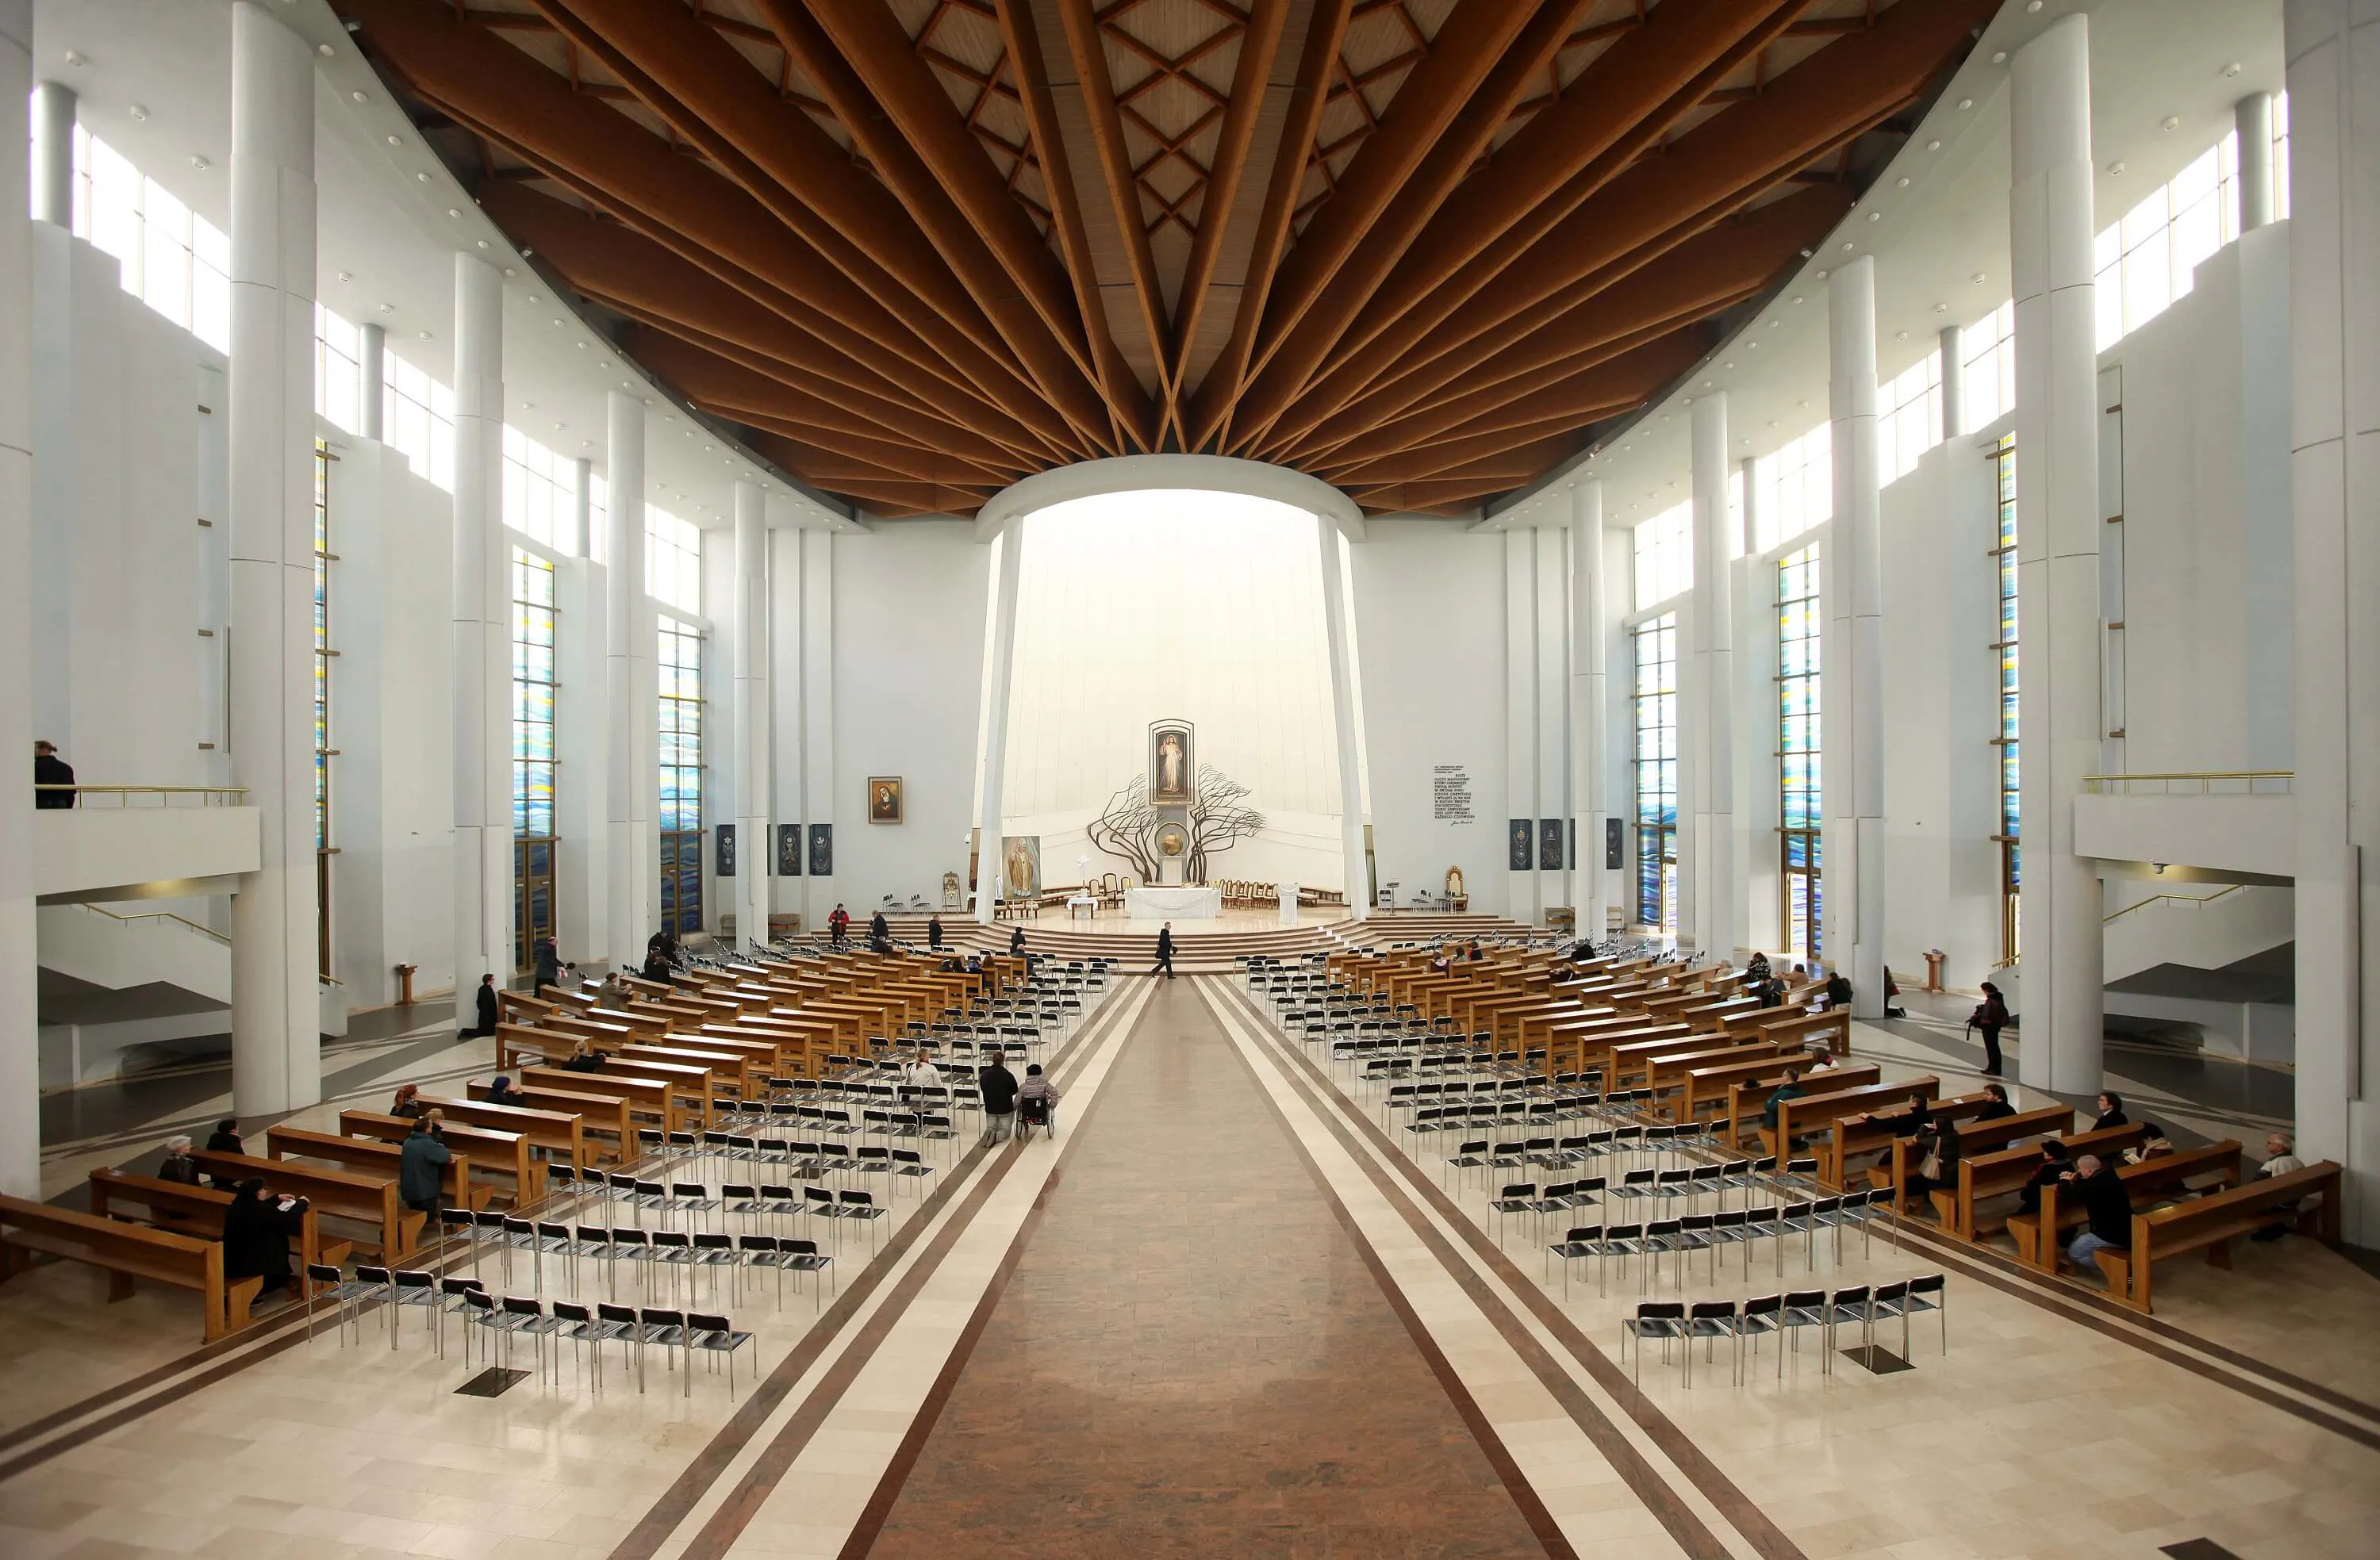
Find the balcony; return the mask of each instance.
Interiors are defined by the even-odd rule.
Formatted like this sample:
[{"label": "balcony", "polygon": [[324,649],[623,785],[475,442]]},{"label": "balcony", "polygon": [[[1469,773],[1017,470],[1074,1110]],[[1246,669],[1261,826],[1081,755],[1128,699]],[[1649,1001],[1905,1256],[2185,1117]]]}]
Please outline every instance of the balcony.
[{"label": "balcony", "polygon": [[245,804],[245,792],[227,788],[79,786],[37,788],[41,792],[72,792],[76,805],[37,807],[33,824],[34,894],[44,905],[217,894],[234,891],[238,875],[257,870],[261,861],[261,810]]}]

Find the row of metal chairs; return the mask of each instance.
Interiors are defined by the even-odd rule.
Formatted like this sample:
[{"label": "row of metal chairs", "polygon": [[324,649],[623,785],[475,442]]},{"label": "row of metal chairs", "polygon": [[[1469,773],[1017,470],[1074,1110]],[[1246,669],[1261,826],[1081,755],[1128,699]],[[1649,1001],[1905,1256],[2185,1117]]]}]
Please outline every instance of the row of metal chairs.
[{"label": "row of metal chairs", "polygon": [[[1684,1288],[1689,1254],[1699,1250],[1709,1253],[1709,1282],[1718,1282],[1718,1248],[1735,1243],[1743,1247],[1743,1275],[1749,1278],[1753,1244],[1765,1236],[1772,1240],[1778,1274],[1783,1271],[1785,1240],[1798,1233],[1803,1239],[1805,1271],[1815,1271],[1816,1233],[1823,1228],[1831,1231],[1833,1262],[1842,1262],[1842,1227],[1857,1225],[1863,1236],[1862,1256],[1871,1252],[1875,1224],[1893,1217],[1891,1189],[1670,1218],[1571,1227],[1562,1241],[1548,1246],[1548,1261],[1561,1259],[1567,1299],[1574,1263],[1592,1259],[1597,1263],[1598,1293],[1608,1292],[1611,1261],[1643,1257],[1638,1271],[1640,1294],[1657,1274],[1663,1257],[1675,1254],[1676,1287]],[[1900,1231],[1895,1222],[1891,1232],[1897,1248]]]},{"label": "row of metal chairs", "polygon": [[[448,1238],[468,1242],[474,1276],[480,1274],[483,1253],[492,1247],[501,1259],[506,1282],[512,1281],[514,1252],[526,1252],[529,1258],[531,1288],[544,1293],[546,1257],[554,1257],[572,1294],[579,1291],[578,1265],[582,1258],[601,1263],[607,1294],[617,1294],[616,1264],[623,1261],[647,1263],[644,1288],[650,1294],[655,1268],[677,1271],[757,1261],[754,1252],[799,1273],[824,1271],[833,1258],[820,1253],[816,1240],[782,1238],[774,1232],[701,1231],[565,1222],[449,1210],[442,1214],[442,1230]],[[857,1221],[873,1232],[887,1212],[864,1192],[831,1193],[810,1187],[800,1199],[754,1197],[737,1203],[777,1229],[795,1216],[833,1220],[835,1228]]]},{"label": "row of metal chairs", "polygon": [[1873,1347],[1877,1323],[1898,1318],[1901,1324],[1901,1360],[1909,1360],[1912,1315],[1931,1311],[1938,1315],[1943,1353],[1947,1354],[1947,1287],[1945,1275],[1937,1273],[1873,1286],[1864,1285],[1767,1295],[1742,1300],[1648,1301],[1638,1304],[1635,1315],[1622,1319],[1621,1350],[1624,1360],[1632,1338],[1635,1344],[1633,1379],[1640,1383],[1645,1339],[1658,1339],[1666,1361],[1670,1342],[1682,1343],[1686,1385],[1692,1387],[1693,1343],[1703,1341],[1707,1363],[1721,1337],[1731,1341],[1733,1382],[1746,1380],[1745,1344],[1749,1340],[1755,1357],[1761,1337],[1779,1334],[1778,1377],[1783,1379],[1786,1336],[1792,1336],[1797,1354],[1801,1330],[1819,1330],[1824,1344],[1822,1373],[1830,1373],[1840,1329],[1858,1327],[1863,1346]]}]

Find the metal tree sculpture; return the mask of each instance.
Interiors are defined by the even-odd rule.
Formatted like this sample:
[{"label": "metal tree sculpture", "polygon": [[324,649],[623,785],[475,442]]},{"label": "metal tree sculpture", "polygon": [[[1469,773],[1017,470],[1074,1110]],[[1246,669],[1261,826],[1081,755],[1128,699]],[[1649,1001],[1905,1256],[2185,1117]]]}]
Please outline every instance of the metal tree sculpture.
[{"label": "metal tree sculpture", "polygon": [[1185,880],[1197,885],[1207,882],[1208,857],[1229,850],[1239,840],[1255,836],[1266,826],[1264,815],[1247,803],[1249,789],[1208,765],[1201,765],[1190,814],[1190,840]]},{"label": "metal tree sculpture", "polygon": [[1154,883],[1160,876],[1155,837],[1160,818],[1157,809],[1147,801],[1146,774],[1136,775],[1111,797],[1102,809],[1086,827],[1091,845],[1103,853],[1125,858],[1143,883]]}]

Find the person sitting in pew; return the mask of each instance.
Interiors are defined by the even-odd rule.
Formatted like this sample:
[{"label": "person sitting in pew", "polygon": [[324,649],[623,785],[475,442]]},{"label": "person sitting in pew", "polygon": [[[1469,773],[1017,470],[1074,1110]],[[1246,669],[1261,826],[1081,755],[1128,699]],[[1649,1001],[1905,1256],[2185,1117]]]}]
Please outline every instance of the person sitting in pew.
[{"label": "person sitting in pew", "polygon": [[419,1103],[419,1085],[407,1083],[398,1087],[389,1111],[391,1115],[407,1119],[419,1119],[426,1108]]},{"label": "person sitting in pew", "polygon": [[516,1088],[508,1075],[498,1075],[492,1081],[487,1096],[487,1103],[502,1106],[527,1107],[527,1097]]},{"label": "person sitting in pew", "polygon": [[1933,1120],[1930,1116],[1912,1139],[1911,1149],[1915,1167],[1908,1172],[1904,1193],[1922,1200],[1934,1190],[1957,1187],[1961,1143],[1957,1128],[1950,1120]]},{"label": "person sitting in pew", "polygon": [[1777,1009],[1783,1005],[1785,991],[1783,984],[1772,974],[1765,974],[1757,982],[1752,990],[1761,1009]]},{"label": "person sitting in pew", "polygon": [[412,1131],[402,1145],[399,1170],[399,1195],[407,1208],[435,1216],[443,1206],[443,1171],[454,1155],[437,1134],[440,1114],[434,1110],[416,1120]]},{"label": "person sitting in pew", "polygon": [[1807,1092],[1801,1087],[1803,1068],[1796,1066],[1787,1068],[1782,1083],[1767,1097],[1762,1113],[1762,1126],[1774,1131],[1779,1125],[1780,1107],[1787,1101],[1803,1096]]},{"label": "person sitting in pew", "polygon": [[2129,1119],[2124,1110],[2121,1096],[2111,1091],[2103,1091],[2096,1096],[2097,1116],[2091,1131],[2103,1131],[2130,1125]]},{"label": "person sitting in pew", "polygon": [[200,1174],[190,1155],[193,1141],[187,1135],[177,1134],[166,1139],[165,1156],[156,1172],[156,1179],[176,1183],[195,1186],[200,1183]]},{"label": "person sitting in pew", "polygon": [[2006,1088],[1998,1084],[1987,1084],[1984,1092],[1990,1101],[1977,1111],[1973,1119],[1979,1122],[2007,1118],[2017,1114],[2009,1099]]},{"label": "person sitting in pew", "polygon": [[2048,1138],[2040,1143],[2040,1158],[2024,1185],[2018,1192],[2018,1211],[2024,1215],[2038,1216],[2043,1188],[2064,1179],[2072,1170],[2070,1152],[2062,1141]]},{"label": "person sitting in pew", "polygon": [[2172,1155],[2176,1150],[2161,1126],[2152,1122],[2143,1124],[2143,1137],[2142,1142],[2125,1151],[2124,1158],[2128,1164],[2139,1164],[2155,1157]]},{"label": "person sitting in pew", "polygon": [[1849,1010],[1853,1001],[1853,986],[1839,968],[1829,974],[1824,988],[1828,1011]]},{"label": "person sitting in pew", "polygon": [[1755,951],[1746,965],[1745,973],[1755,984],[1767,981],[1771,976],[1771,965],[1765,952]]},{"label": "person sitting in pew", "polygon": [[289,1287],[293,1279],[289,1249],[290,1237],[299,1231],[308,1204],[303,1198],[277,1198],[268,1192],[263,1179],[242,1179],[234,1190],[234,1201],[225,1208],[223,1236],[225,1277],[228,1283],[256,1276],[261,1280],[259,1296],[274,1294]]},{"label": "person sitting in pew", "polygon": [[[2305,1162],[2296,1154],[2293,1138],[2289,1133],[2274,1132],[2267,1137],[2265,1146],[2265,1157],[2256,1171],[2256,1179],[2268,1179],[2303,1169]],[[2276,1211],[2283,1215],[2281,1219],[2260,1227],[2252,1233],[2251,1240],[2260,1242],[2277,1241],[2289,1232],[2288,1218],[2297,1211],[2297,1204],[2292,1203]]]},{"label": "person sitting in pew", "polygon": [[[225,1119],[218,1122],[206,1145],[207,1152],[245,1155],[246,1150],[236,1119]],[[233,1184],[219,1177],[211,1177],[212,1183],[221,1190],[230,1190]]]},{"label": "person sitting in pew", "polygon": [[604,1060],[603,1056],[593,1048],[589,1041],[581,1038],[577,1043],[570,1057],[561,1063],[562,1070],[577,1072],[594,1072],[601,1070]]},{"label": "person sitting in pew", "polygon": [[2082,1203],[2086,1224],[2068,1246],[2067,1259],[2082,1273],[2097,1270],[2092,1254],[2100,1249],[2129,1251],[2133,1213],[2130,1193],[2113,1167],[2095,1155],[2083,1155],[2063,1179]]},{"label": "person sitting in pew", "polygon": [[625,976],[618,971],[609,973],[598,987],[597,997],[598,1006],[616,1010],[625,1010],[633,998]]}]

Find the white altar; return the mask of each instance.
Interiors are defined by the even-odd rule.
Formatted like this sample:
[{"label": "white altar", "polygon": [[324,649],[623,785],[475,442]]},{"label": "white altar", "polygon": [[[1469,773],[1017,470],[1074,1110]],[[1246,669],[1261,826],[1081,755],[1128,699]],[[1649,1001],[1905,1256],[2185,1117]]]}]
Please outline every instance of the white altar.
[{"label": "white altar", "polygon": [[1219,918],[1221,906],[1220,889],[1210,886],[1194,887],[1136,887],[1125,891],[1126,915],[1135,919],[1162,920],[1196,920]]}]

